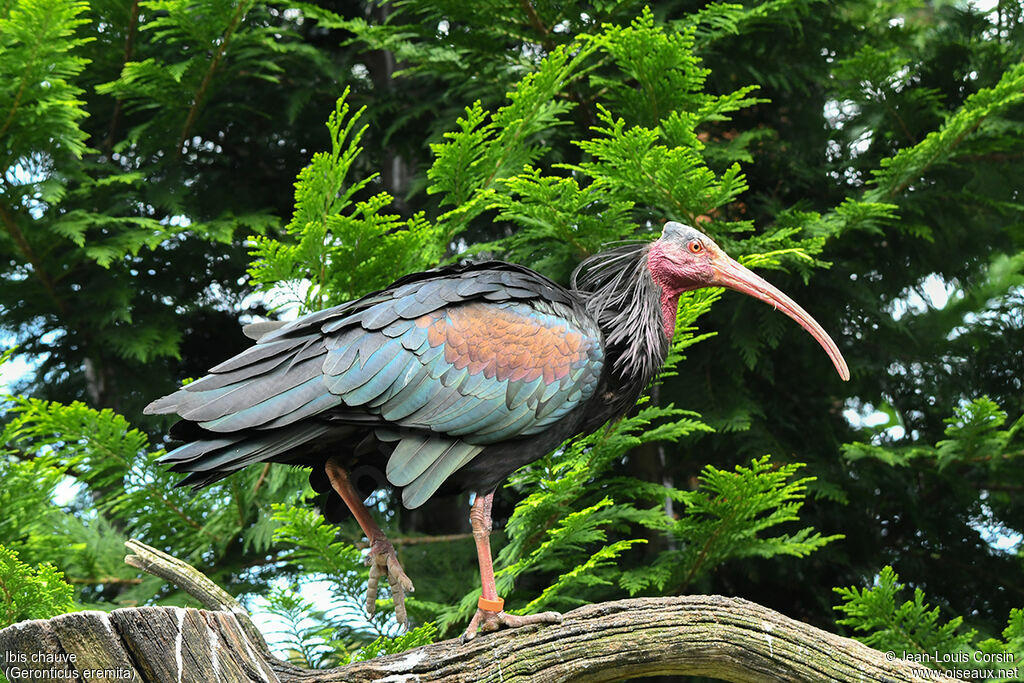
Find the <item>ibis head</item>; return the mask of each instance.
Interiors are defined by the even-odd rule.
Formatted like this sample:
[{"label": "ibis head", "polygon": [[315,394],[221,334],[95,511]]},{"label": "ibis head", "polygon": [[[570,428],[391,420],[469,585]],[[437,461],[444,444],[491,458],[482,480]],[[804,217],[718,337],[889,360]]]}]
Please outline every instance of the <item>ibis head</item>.
[{"label": "ibis head", "polygon": [[662,236],[651,245],[648,254],[648,267],[655,282],[662,290],[662,304],[664,323],[669,337],[674,327],[679,294],[701,288],[718,286],[736,290],[760,300],[780,310],[798,323],[817,340],[826,352],[843,380],[849,380],[848,367],[836,344],[815,319],[783,292],[727,255],[714,241],[697,229],[670,221],[665,227]]}]

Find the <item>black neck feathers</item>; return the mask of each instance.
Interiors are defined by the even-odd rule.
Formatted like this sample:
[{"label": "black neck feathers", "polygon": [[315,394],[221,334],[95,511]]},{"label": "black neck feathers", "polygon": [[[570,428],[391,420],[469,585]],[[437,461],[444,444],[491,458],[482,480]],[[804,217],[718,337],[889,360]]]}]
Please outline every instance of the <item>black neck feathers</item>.
[{"label": "black neck feathers", "polygon": [[609,385],[615,392],[633,396],[633,402],[660,370],[667,356],[670,341],[665,336],[661,306],[661,291],[652,278],[647,264],[648,242],[619,246],[590,257],[578,266],[571,278],[571,287],[584,301],[588,314],[592,316],[604,334],[610,370]]}]

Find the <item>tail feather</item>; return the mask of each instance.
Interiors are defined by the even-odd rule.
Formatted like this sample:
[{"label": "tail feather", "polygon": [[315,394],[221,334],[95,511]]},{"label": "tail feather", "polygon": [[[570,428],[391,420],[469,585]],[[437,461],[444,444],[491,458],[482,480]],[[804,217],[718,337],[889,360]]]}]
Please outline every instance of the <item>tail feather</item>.
[{"label": "tail feather", "polygon": [[328,425],[301,424],[267,433],[243,433],[233,437],[198,440],[180,447],[162,457],[159,462],[171,464],[171,471],[191,473],[176,485],[199,488],[229,475],[252,463],[270,461],[334,430]]},{"label": "tail feather", "polygon": [[426,470],[402,490],[402,500],[405,507],[409,509],[414,509],[426,502],[449,477],[479,453],[484,447],[468,444],[460,440],[457,440],[429,465]]},{"label": "tail feather", "polygon": [[404,486],[410,483],[425,470],[429,467],[430,463],[446,451],[452,445],[451,441],[435,435],[425,434],[405,436],[401,439],[389,458],[386,469],[386,476],[391,483],[397,486]]}]

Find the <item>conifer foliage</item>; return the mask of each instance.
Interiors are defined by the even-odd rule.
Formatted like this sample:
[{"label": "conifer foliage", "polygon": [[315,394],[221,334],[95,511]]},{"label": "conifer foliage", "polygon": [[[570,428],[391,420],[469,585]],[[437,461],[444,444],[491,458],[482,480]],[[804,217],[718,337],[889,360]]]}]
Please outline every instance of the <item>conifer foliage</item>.
[{"label": "conifer foliage", "polygon": [[[9,588],[0,616],[8,621],[79,608],[187,600],[156,579],[138,576],[121,562],[121,540],[132,535],[200,566],[216,581],[276,618],[272,642],[302,665],[327,667],[455,634],[476,608],[477,589],[464,497],[431,503],[427,513],[404,511],[385,487],[370,496],[418,589],[408,606],[416,628],[400,637],[385,593],[369,617],[357,526],[325,524],[302,471],[259,464],[197,493],[173,488],[176,477],[156,465],[167,426],[141,417],[143,403],[246,345],[237,328],[255,316],[310,311],[357,297],[409,272],[474,256],[511,259],[565,283],[576,264],[612,241],[654,239],[666,219],[697,225],[749,267],[763,270],[830,329],[850,362],[854,380],[843,386],[796,327],[768,307],[714,289],[683,296],[667,369],[626,419],[576,438],[513,475],[497,497],[497,581],[510,609],[529,613],[636,595],[718,592],[746,597],[884,649],[1021,653],[1022,447],[1024,176],[1024,11],[1007,0],[988,10],[954,3],[782,0],[742,3],[372,2],[347,6],[231,0],[70,1],[13,0],[0,8],[0,247],[4,253],[0,319],[14,383],[4,400],[0,468],[0,584]],[[902,604],[897,572],[915,596]]]}]

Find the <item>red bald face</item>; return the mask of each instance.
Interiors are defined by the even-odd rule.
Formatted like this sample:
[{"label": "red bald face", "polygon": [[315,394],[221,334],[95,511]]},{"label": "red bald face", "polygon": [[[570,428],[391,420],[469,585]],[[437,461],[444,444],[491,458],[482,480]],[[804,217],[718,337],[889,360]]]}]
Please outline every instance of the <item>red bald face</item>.
[{"label": "red bald face", "polygon": [[715,270],[712,263],[712,253],[721,251],[714,242],[697,230],[675,223],[668,223],[662,237],[651,245],[648,255],[648,266],[655,282],[664,292],[677,296],[681,293],[713,285]]}]

